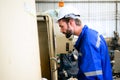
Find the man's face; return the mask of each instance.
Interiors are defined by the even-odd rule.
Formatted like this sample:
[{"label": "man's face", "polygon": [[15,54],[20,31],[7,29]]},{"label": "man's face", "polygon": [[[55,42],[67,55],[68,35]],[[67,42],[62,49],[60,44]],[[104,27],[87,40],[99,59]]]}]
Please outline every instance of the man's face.
[{"label": "man's face", "polygon": [[60,30],[64,35],[65,33],[66,38],[68,38],[72,35],[72,31],[70,27],[69,22],[67,23],[63,20],[61,20],[57,23],[59,23]]}]

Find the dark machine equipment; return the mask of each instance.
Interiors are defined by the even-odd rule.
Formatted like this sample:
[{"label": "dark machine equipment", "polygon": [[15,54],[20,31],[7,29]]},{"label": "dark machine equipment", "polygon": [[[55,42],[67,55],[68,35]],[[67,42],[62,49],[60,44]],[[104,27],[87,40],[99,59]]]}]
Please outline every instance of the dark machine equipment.
[{"label": "dark machine equipment", "polygon": [[117,31],[114,31],[114,38],[113,36],[109,45],[108,43],[110,55],[112,68],[113,72],[113,75],[114,79],[120,78],[120,67],[119,69],[120,65],[120,62],[119,64],[120,60],[119,57],[120,59],[120,46],[119,39],[119,35]]},{"label": "dark machine equipment", "polygon": [[111,46],[111,50],[120,50],[119,37],[119,36],[118,32],[114,31],[114,37],[112,38],[110,46]]}]

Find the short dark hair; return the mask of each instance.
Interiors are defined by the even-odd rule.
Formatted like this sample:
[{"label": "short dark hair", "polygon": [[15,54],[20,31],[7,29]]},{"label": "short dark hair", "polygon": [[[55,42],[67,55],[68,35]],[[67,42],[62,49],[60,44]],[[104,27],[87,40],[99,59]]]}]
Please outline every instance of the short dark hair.
[{"label": "short dark hair", "polygon": [[81,20],[77,18],[75,19],[69,17],[67,18],[63,18],[58,21],[62,20],[66,22],[67,24],[71,18],[72,19],[75,20],[75,24],[78,26],[82,25],[81,24]]},{"label": "short dark hair", "polygon": [[75,20],[75,24],[79,26],[81,26],[81,20],[77,18],[75,19],[73,20]]},{"label": "short dark hair", "polygon": [[58,22],[61,20],[65,21],[67,24],[71,18],[67,18],[63,17],[62,19],[58,20]]}]

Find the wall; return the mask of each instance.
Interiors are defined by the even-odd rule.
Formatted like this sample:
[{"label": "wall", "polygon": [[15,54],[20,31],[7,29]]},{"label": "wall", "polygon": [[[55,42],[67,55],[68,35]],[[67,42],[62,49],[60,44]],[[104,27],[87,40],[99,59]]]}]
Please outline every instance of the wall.
[{"label": "wall", "polygon": [[35,2],[34,0],[0,0],[0,80],[40,80],[41,76],[40,69],[39,53],[38,40],[37,26],[36,19]]},{"label": "wall", "polygon": [[[117,28],[120,35],[120,30],[119,32],[120,26],[120,6],[119,8],[120,4],[120,0],[117,0],[117,5],[118,3],[117,7],[118,6],[117,8],[119,9],[116,9],[116,2],[115,2],[116,0],[83,0],[85,1],[81,0],[70,1],[68,0],[64,0],[65,3],[63,4],[67,5],[71,5],[78,9],[80,13],[82,21],[85,24],[92,24],[92,26],[89,26],[94,29],[95,29],[105,36],[106,37],[112,37],[113,35],[113,31],[115,31],[116,29],[116,15],[117,17]],[[54,10],[59,9],[58,4],[59,3],[55,0],[54,1],[52,0],[47,1],[47,0],[46,1],[40,0],[36,0],[36,6],[37,12],[44,12],[50,10]],[[116,14],[116,10],[118,10],[117,12],[117,16]]]}]

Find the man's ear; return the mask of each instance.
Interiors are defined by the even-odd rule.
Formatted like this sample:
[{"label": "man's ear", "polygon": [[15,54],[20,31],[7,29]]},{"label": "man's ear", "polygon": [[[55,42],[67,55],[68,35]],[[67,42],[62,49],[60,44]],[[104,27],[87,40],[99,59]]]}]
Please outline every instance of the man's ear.
[{"label": "man's ear", "polygon": [[73,26],[73,20],[71,18],[68,23],[69,27]]}]

